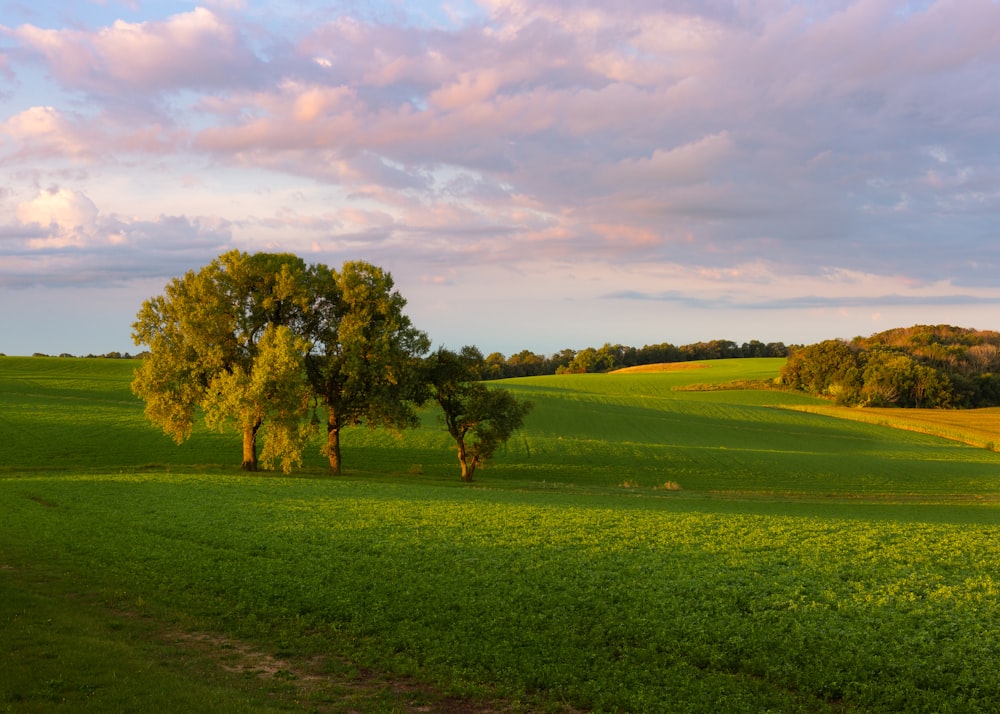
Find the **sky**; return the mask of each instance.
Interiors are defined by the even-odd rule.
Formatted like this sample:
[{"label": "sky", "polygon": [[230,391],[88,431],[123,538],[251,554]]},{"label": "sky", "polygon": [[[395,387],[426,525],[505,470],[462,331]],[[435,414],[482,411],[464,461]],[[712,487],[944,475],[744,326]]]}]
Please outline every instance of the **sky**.
[{"label": "sky", "polygon": [[806,344],[922,323],[1000,330],[1000,3],[995,0],[890,1],[790,0],[452,0],[448,2],[268,0],[0,0],[0,354],[137,352],[130,328],[143,301],[162,293],[167,282],[229,250],[287,252],[338,268],[346,260],[367,260],[391,272],[413,322],[439,346],[477,345],[484,353],[553,352],[612,343],[636,346],[721,339]]}]

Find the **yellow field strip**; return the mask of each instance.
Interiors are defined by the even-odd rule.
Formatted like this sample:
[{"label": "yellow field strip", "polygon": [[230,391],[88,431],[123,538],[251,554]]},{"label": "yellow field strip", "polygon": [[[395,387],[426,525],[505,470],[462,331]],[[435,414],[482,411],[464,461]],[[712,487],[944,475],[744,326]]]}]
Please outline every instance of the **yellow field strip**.
[{"label": "yellow field strip", "polygon": [[927,434],[995,450],[1000,450],[1000,407],[961,410],[878,408],[864,408],[829,405],[810,406],[782,406],[784,408],[881,425]]}]

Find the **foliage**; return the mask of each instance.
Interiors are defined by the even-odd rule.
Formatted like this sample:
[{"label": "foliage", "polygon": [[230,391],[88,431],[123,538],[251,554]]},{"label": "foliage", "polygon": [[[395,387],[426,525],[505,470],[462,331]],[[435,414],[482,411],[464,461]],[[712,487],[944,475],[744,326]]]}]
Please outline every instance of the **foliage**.
[{"label": "foliage", "polygon": [[858,357],[845,342],[837,340],[828,340],[796,350],[790,356],[781,370],[781,381],[790,387],[814,394],[835,396],[842,402],[852,400],[858,377]]},{"label": "foliage", "polygon": [[[290,415],[301,413],[300,390],[293,384],[278,385],[278,379],[301,379],[287,364],[288,356],[260,359],[263,343],[268,351],[290,346],[291,335],[274,332],[281,327],[297,331],[308,312],[310,297],[307,287],[305,263],[290,254],[247,254],[235,251],[224,254],[199,271],[169,281],[164,294],[145,301],[132,328],[136,345],[148,345],[149,351],[133,382],[133,391],[146,402],[146,416],[179,443],[190,436],[197,407],[205,410],[212,426],[234,422],[243,437],[243,469],[257,470],[257,438],[260,428],[272,414],[279,425],[268,455],[294,462],[301,446],[280,423]],[[291,453],[281,454],[278,442],[291,446]],[[279,371],[267,373],[272,366]]]},{"label": "foliage", "polygon": [[781,381],[791,387],[813,394],[833,397],[843,405],[922,407],[979,407],[1000,405],[1000,333],[979,331],[943,325],[917,325],[909,328],[898,328],[847,342],[830,340],[793,351],[781,373]]},{"label": "foliage", "polygon": [[611,371],[622,366],[626,366],[624,356],[625,350],[619,345],[613,345],[607,343],[599,349],[586,348],[576,353],[572,361],[563,369],[557,370],[558,373],[566,373],[570,374]]},{"label": "foliage", "polygon": [[874,334],[866,338],[856,337],[850,342],[859,349],[871,349],[879,346],[902,350],[927,360],[942,363],[957,364],[967,359],[969,349],[976,347],[1000,347],[1000,333],[993,331],[979,330],[948,325],[925,325],[920,324],[909,327],[895,328]]},{"label": "foliage", "polygon": [[304,418],[309,414],[310,396],[307,383],[302,379],[306,343],[286,326],[268,325],[257,346],[258,354],[251,373],[238,364],[228,372],[222,372],[214,378],[202,403],[208,428],[224,431],[230,420],[235,420],[241,433],[258,428],[266,419],[268,423],[268,437],[260,457],[265,467],[280,460],[284,473],[289,473],[294,465],[301,464],[303,450],[313,432],[312,425]]},{"label": "foliage", "polygon": [[261,253],[250,255],[233,251],[222,256],[198,272],[170,281],[163,295],[145,301],[134,327],[134,341],[150,348],[133,382],[133,391],[145,401],[147,417],[180,443],[190,437],[199,408],[210,428],[223,429],[233,426],[243,435],[243,468],[252,471],[257,469],[257,436],[262,427],[267,435],[262,455],[265,465],[279,460],[286,471],[302,461],[303,450],[319,418],[307,419],[310,395],[321,401],[326,410],[328,439],[324,448],[332,472],[341,472],[340,431],[345,425],[362,423],[399,428],[417,423],[413,402],[423,398],[418,372],[418,359],[430,348],[426,335],[415,329],[402,311],[406,301],[394,290],[391,275],[364,262],[346,262],[339,273],[321,264],[308,266],[294,255]]},{"label": "foliage", "polygon": [[477,468],[489,462],[498,447],[505,443],[521,426],[532,406],[530,402],[517,399],[510,391],[487,387],[479,382],[485,362],[478,349],[466,346],[458,354],[441,347],[428,361],[426,369],[433,396],[441,408],[446,429],[455,441],[463,481],[472,482]]},{"label": "foliage", "polygon": [[589,347],[577,350],[567,348],[548,356],[524,350],[507,357],[498,351],[486,355],[483,378],[488,380],[559,374],[598,373],[646,365],[722,359],[784,357],[788,355],[790,349],[780,342],[763,343],[755,339],[740,345],[727,339],[678,346],[668,343],[646,345],[639,348],[618,344],[605,343],[601,348]]},{"label": "foliage", "polygon": [[340,272],[320,266],[315,270],[313,292],[318,303],[311,333],[314,346],[307,358],[309,382],[327,410],[327,442],[324,448],[332,473],[341,473],[340,433],[344,426],[365,423],[371,427],[405,428],[418,424],[414,405],[425,399],[419,373],[420,359],[430,348],[428,337],[415,328],[403,311],[406,301],[396,290],[390,274],[368,262],[345,262]]},{"label": "foliage", "polygon": [[947,377],[931,367],[920,363],[909,355],[887,349],[877,348],[866,352],[863,358],[862,387],[863,403],[867,406],[897,406],[912,407],[933,406],[940,407],[949,406],[951,398],[950,384]]}]

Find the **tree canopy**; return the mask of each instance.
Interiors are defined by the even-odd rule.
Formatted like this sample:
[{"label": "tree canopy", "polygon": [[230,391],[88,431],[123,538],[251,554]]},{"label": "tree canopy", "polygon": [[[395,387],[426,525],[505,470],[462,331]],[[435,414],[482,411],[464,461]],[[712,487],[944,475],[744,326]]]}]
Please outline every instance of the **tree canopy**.
[{"label": "tree canopy", "polygon": [[325,448],[332,474],[341,472],[340,432],[344,426],[365,423],[373,427],[404,428],[418,423],[414,405],[426,399],[419,371],[420,360],[429,350],[430,342],[426,334],[416,329],[403,311],[406,301],[395,288],[391,275],[378,267],[362,261],[346,262],[340,271],[321,268],[315,271],[314,294],[318,304],[312,332],[313,347],[306,359],[308,378],[313,391],[327,409],[327,442]]},{"label": "tree canopy", "polygon": [[780,380],[790,387],[818,395],[832,397],[840,403],[851,405],[917,407],[983,407],[1000,405],[1000,333],[943,325],[916,325],[908,328],[897,328],[848,341],[830,340],[794,350],[781,371]]},{"label": "tree canopy", "polygon": [[427,372],[434,398],[441,408],[446,429],[455,442],[463,481],[472,482],[477,469],[491,460],[497,448],[507,441],[523,424],[524,419],[532,407],[531,402],[519,399],[507,390],[488,387],[480,382],[486,362],[478,348],[467,346],[456,352],[443,348],[438,349],[427,361]]},{"label": "tree canopy", "polygon": [[723,359],[747,357],[787,357],[790,349],[783,343],[775,342],[765,343],[755,340],[738,344],[729,340],[714,340],[678,346],[666,342],[638,347],[607,343],[598,348],[588,347],[578,350],[567,348],[549,356],[522,350],[507,357],[498,352],[491,353],[485,359],[486,364],[483,376],[487,380],[550,374],[604,372],[641,365],[715,359]]},{"label": "tree canopy", "polygon": [[429,340],[402,314],[405,301],[394,288],[390,274],[364,262],[347,262],[339,272],[321,264],[309,265],[294,255],[231,251],[200,270],[169,281],[163,294],[145,301],[132,328],[136,345],[148,345],[148,352],[133,381],[133,391],[145,401],[145,415],[179,443],[190,436],[199,408],[208,427],[221,430],[235,428],[243,437],[243,469],[258,470],[258,434],[265,434],[262,458],[266,465],[278,461],[286,471],[302,459],[302,451],[315,430],[312,406],[320,402],[326,410],[328,434],[327,450],[332,471],[340,472],[339,428],[348,423],[401,427],[415,423],[413,403],[423,398],[418,370],[419,358],[429,350]]},{"label": "tree canopy", "polygon": [[163,294],[145,301],[132,328],[136,345],[148,345],[149,351],[133,380],[132,390],[145,401],[145,415],[179,443],[190,436],[197,408],[203,409],[208,427],[222,429],[234,423],[243,438],[243,468],[252,471],[258,469],[257,438],[262,425],[273,416],[267,459],[279,458],[287,466],[300,458],[302,443],[299,421],[308,409],[308,394],[297,375],[301,370],[303,343],[297,333],[311,309],[306,264],[291,254],[247,254],[235,251],[222,255],[201,270],[170,281]]}]

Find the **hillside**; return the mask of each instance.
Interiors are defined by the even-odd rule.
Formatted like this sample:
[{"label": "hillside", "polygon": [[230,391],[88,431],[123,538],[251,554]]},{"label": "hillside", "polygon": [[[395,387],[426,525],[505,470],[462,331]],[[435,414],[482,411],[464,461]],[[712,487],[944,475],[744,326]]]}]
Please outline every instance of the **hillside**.
[{"label": "hillside", "polygon": [[611,374],[634,374],[647,373],[670,372],[704,368],[708,365],[703,362],[677,362],[675,363],[657,363],[640,365],[613,370]]},{"label": "hillside", "polygon": [[1000,629],[1000,454],[919,433],[803,412],[829,403],[777,390],[706,389],[701,386],[773,378],[775,360],[726,360],[675,372],[534,377],[501,382],[536,403],[524,430],[475,484],[460,484],[448,440],[427,410],[422,427],[399,436],[359,428],[345,439],[346,476],[330,478],[319,455],[293,476],[239,471],[239,444],[231,437],[201,431],[179,448],[144,422],[141,404],[128,392],[131,365],[119,361],[0,358],[0,513],[0,671],[0,710],[25,711],[257,712],[322,711],[330,714],[433,711],[490,714],[643,711],[779,713],[866,711],[991,711],[1000,697],[999,644],[982,634]]},{"label": "hillside", "polygon": [[[582,488],[616,488],[625,483],[640,489],[660,488],[668,482],[680,485],[685,495],[777,494],[816,497],[971,494],[981,497],[1000,495],[995,473],[1000,457],[988,451],[918,433],[867,424],[804,412],[829,404],[805,395],[773,390],[702,390],[702,386],[773,379],[784,360],[771,357],[685,363],[684,369],[655,372],[540,376],[496,382],[536,403],[523,431],[504,447],[495,466],[480,473],[480,483],[536,485],[567,482]],[[128,390],[135,361],[43,358],[0,358],[0,401],[6,433],[2,471],[30,470],[228,468],[238,464],[239,445],[234,436],[199,429],[181,447],[144,421],[141,403]],[[398,434],[358,427],[344,433],[344,459],[349,473],[387,478],[420,476],[433,481],[450,481],[456,474],[453,446],[439,425],[436,410],[424,409],[422,428]],[[321,475],[326,467],[317,442],[304,464],[304,473]],[[978,443],[984,445],[983,423],[976,423]],[[954,438],[956,424],[939,433]]]}]

